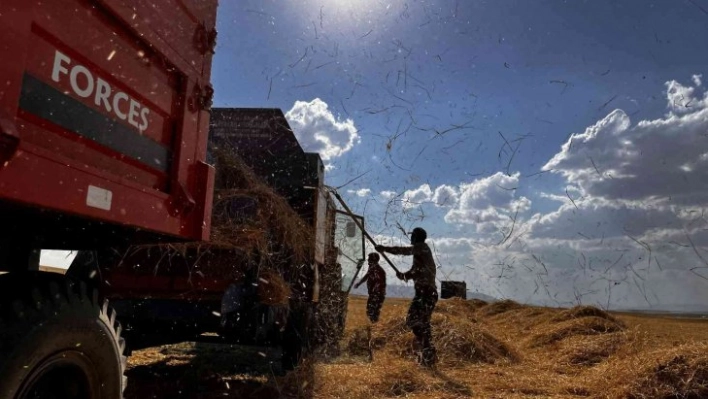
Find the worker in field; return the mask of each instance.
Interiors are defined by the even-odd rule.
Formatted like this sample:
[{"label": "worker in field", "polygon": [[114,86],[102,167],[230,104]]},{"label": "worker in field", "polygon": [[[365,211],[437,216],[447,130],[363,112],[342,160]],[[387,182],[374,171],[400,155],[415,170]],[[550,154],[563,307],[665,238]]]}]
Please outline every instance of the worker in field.
[{"label": "worker in field", "polygon": [[382,306],[385,299],[386,291],[386,275],[384,269],[379,265],[380,255],[377,253],[370,253],[368,256],[368,271],[363,277],[354,287],[357,288],[367,281],[368,298],[367,305],[367,315],[372,324],[378,322]]},{"label": "worker in field", "polygon": [[427,235],[426,231],[418,226],[411,233],[411,246],[405,247],[375,246],[377,252],[386,252],[397,255],[413,256],[412,268],[405,273],[397,272],[397,277],[403,281],[414,280],[415,295],[410,305],[406,321],[406,325],[411,329],[415,336],[417,345],[420,350],[418,358],[420,364],[429,367],[433,366],[437,360],[436,351],[432,342],[431,316],[438,299],[436,283],[436,266],[434,262],[432,252],[426,243]]}]

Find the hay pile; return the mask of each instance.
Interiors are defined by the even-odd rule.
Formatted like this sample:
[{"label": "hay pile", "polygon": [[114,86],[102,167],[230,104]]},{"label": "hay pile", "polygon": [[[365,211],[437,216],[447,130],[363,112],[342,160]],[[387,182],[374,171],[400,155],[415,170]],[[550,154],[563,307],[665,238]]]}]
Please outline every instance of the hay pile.
[{"label": "hay pile", "polygon": [[418,393],[429,390],[429,384],[426,384],[425,378],[419,370],[394,369],[385,373],[381,380],[374,384],[372,388],[378,397],[406,397],[412,394]]},{"label": "hay pile", "polygon": [[559,322],[587,317],[596,317],[608,320],[620,324],[624,326],[624,323],[620,321],[606,312],[594,306],[577,306],[572,308],[563,310],[555,315],[550,321]]},{"label": "hay pile", "polygon": [[271,270],[264,270],[259,273],[257,291],[259,302],[268,305],[287,305],[290,297],[291,297],[291,289],[287,283],[280,274]]},{"label": "hay pile", "polygon": [[619,362],[608,371],[615,374],[620,382],[627,382],[622,387],[614,392],[614,397],[631,399],[650,398],[677,398],[696,399],[708,397],[708,343],[691,343],[674,348],[662,349],[633,358],[626,362]]},{"label": "hay pile", "polygon": [[472,301],[462,299],[458,297],[447,299],[443,299],[438,301],[435,308],[436,312],[467,318],[470,320],[475,320],[475,314],[478,309],[486,304],[482,305]]},{"label": "hay pile", "polygon": [[[433,332],[433,339],[437,349],[440,362],[447,365],[455,365],[459,363],[509,363],[517,360],[517,356],[507,345],[500,341],[491,334],[479,326],[467,320],[438,314],[432,318]],[[408,337],[412,341],[412,335]]]},{"label": "hay pile", "polygon": [[[471,311],[467,304],[461,301],[449,302],[440,309],[436,309],[431,320],[433,340],[441,364],[454,367],[472,363],[483,363],[490,364],[515,362],[518,358],[517,354],[509,347],[480,326],[472,319],[464,315]],[[371,327],[371,347],[375,350],[384,350],[405,358],[415,358],[414,336],[406,326],[404,316],[395,316],[383,320]],[[352,332],[347,345],[349,352],[354,355],[363,355],[368,354],[369,342],[368,327],[362,327]]]},{"label": "hay pile", "polygon": [[586,336],[584,335],[571,337],[565,340],[560,358],[560,364],[565,365],[588,367],[594,366],[603,362],[623,348],[633,338],[626,332],[618,332],[616,333],[604,334],[593,336]]},{"label": "hay pile", "polygon": [[212,216],[211,243],[232,246],[250,253],[257,251],[262,254],[270,254],[263,258],[269,258],[276,252],[296,263],[303,263],[310,259],[314,231],[291,207],[286,200],[254,174],[237,155],[224,150],[214,149],[217,172]]},{"label": "hay pile", "polygon": [[483,317],[491,317],[507,312],[511,310],[519,309],[524,306],[512,300],[503,300],[486,305],[479,309],[478,314]]},{"label": "hay pile", "polygon": [[468,299],[467,301],[470,305],[475,307],[476,308],[480,308],[489,304],[489,302],[479,299],[474,298],[472,299]]},{"label": "hay pile", "polygon": [[594,316],[580,318],[568,320],[540,328],[538,333],[530,338],[529,345],[532,347],[539,347],[555,343],[574,336],[587,336],[612,333],[622,331],[626,328],[614,321]]},{"label": "hay pile", "polygon": [[518,308],[508,310],[502,313],[497,314],[488,321],[498,325],[515,325],[519,330],[526,331],[532,331],[545,324],[554,316],[554,311],[546,308],[527,306],[522,306]]}]

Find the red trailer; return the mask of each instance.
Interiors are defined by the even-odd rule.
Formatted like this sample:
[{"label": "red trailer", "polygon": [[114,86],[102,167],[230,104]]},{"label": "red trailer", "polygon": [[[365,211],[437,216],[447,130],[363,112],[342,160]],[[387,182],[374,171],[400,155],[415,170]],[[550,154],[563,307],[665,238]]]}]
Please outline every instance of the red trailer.
[{"label": "red trailer", "polygon": [[0,398],[43,397],[49,389],[58,397],[121,398],[124,385],[125,357],[120,325],[96,290],[96,270],[87,268],[89,275],[64,276],[39,272],[39,249],[100,249],[108,246],[209,239],[214,170],[205,162],[212,90],[209,81],[215,38],[216,0],[3,0],[0,6],[0,222],[0,272],[7,272],[0,277]]}]

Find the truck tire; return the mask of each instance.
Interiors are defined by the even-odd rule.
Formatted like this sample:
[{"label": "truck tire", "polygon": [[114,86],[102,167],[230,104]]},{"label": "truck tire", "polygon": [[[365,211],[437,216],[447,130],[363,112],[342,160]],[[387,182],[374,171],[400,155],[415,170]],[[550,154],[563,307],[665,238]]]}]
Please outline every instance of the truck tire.
[{"label": "truck tire", "polygon": [[121,399],[126,385],[124,374],[127,359],[123,354],[125,346],[115,312],[108,307],[107,301],[99,302],[97,290],[87,291],[87,285],[82,282],[78,283],[59,275],[36,272],[0,275],[0,377],[0,398]]},{"label": "truck tire", "polygon": [[282,338],[282,368],[285,372],[293,370],[300,365],[303,360],[308,354],[310,350],[309,324],[311,323],[312,315],[311,305],[307,303],[292,301],[290,307],[290,311],[285,329]]}]

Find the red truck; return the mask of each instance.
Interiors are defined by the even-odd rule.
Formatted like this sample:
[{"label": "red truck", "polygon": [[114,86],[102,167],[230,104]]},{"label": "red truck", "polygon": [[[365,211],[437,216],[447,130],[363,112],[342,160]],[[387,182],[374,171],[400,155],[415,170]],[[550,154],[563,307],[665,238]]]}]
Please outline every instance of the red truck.
[{"label": "red truck", "polygon": [[[147,278],[134,278],[137,274],[119,268],[112,259],[102,263],[87,254],[105,254],[117,248],[138,248],[169,243],[207,242],[210,237],[215,170],[207,161],[211,98],[210,73],[215,40],[216,0],[3,0],[0,6],[0,224],[0,389],[1,398],[121,398],[125,387],[126,345],[118,315],[107,303],[113,298],[136,327],[131,332],[138,337],[141,329],[176,321],[169,317],[154,317],[147,322],[135,306],[160,296],[178,307],[205,298],[201,311],[215,305],[227,284],[175,285],[175,276],[164,286],[157,274]],[[77,250],[81,251],[65,275],[40,271],[38,258],[42,249]],[[309,194],[324,198],[319,208],[296,209],[312,226],[333,224],[307,214],[333,214],[333,203],[321,183]],[[315,275],[308,297],[314,303],[321,295]],[[325,259],[312,260],[316,274],[328,272]],[[353,274],[341,286],[345,293]],[[358,236],[347,227],[347,238]],[[164,316],[159,308],[150,314]],[[325,237],[335,234],[333,226]]]}]

